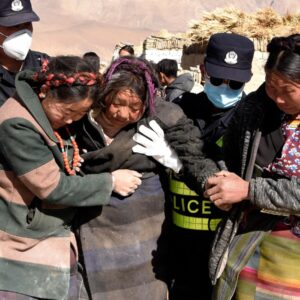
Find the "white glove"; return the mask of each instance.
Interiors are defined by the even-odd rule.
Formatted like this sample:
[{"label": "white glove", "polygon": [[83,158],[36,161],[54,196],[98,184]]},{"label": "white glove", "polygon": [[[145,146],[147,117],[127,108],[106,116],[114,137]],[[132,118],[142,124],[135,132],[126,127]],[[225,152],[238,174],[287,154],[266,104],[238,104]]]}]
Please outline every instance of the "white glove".
[{"label": "white glove", "polygon": [[164,133],[162,129],[155,120],[150,120],[149,124],[151,128],[141,125],[138,129],[139,132],[134,135],[133,140],[138,144],[132,147],[132,151],[136,153],[144,154],[148,156],[152,156],[153,158],[164,166],[171,169],[176,173],[178,173],[182,167],[182,164],[178,157],[176,153],[168,144],[164,137]]}]

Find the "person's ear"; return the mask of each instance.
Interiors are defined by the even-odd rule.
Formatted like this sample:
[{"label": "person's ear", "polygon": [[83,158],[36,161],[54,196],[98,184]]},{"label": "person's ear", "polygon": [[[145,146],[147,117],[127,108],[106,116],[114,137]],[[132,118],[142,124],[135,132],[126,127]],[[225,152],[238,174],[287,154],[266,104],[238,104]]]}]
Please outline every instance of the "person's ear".
[{"label": "person's ear", "polygon": [[160,72],[161,74],[161,84],[164,85],[168,85],[174,80],[170,80],[170,76],[169,78],[165,73]]},{"label": "person's ear", "polygon": [[206,72],[205,67],[205,65],[204,64],[200,64],[200,71],[202,76],[204,76]]},{"label": "person's ear", "polygon": [[162,84],[164,79],[164,75],[165,77],[164,73],[160,72],[159,73],[159,77],[158,75],[160,83]]},{"label": "person's ear", "polygon": [[203,85],[205,81],[205,77],[206,71],[204,63],[203,63],[201,64],[200,65],[201,79],[201,84]]}]

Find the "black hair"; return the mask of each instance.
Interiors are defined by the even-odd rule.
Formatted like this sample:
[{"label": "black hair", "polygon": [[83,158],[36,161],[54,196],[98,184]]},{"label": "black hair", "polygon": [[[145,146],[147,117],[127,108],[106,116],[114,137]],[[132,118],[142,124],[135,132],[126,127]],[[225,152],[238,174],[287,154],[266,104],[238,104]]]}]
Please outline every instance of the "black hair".
[{"label": "black hair", "polygon": [[34,74],[32,78],[34,82],[36,91],[38,92],[41,99],[49,92],[54,97],[62,102],[78,102],[86,98],[90,98],[94,101],[98,100],[102,83],[103,81],[102,76],[97,72],[96,72],[89,62],[78,56],[58,56],[56,57],[51,57],[49,61],[45,60],[42,64],[41,70]]},{"label": "black hair", "polygon": [[121,54],[119,53],[123,50],[129,53],[129,55],[130,55],[134,56],[135,52],[134,54],[134,48],[132,46],[128,45],[125,45],[120,48],[118,53]]},{"label": "black hair", "polygon": [[177,77],[178,67],[177,61],[172,59],[163,59],[157,63],[156,66],[156,70],[159,74],[160,72],[164,74],[168,77]]},{"label": "black hair", "polygon": [[300,83],[300,34],[295,34],[285,37],[274,37],[270,42],[267,47],[267,51],[269,52],[269,56],[266,63],[265,68],[265,72],[277,72],[281,74],[288,79],[296,82]]},{"label": "black hair", "polygon": [[91,64],[95,70],[95,72],[99,72],[100,68],[100,58],[97,53],[96,53],[92,51],[88,52],[87,52],[83,54],[83,58]]}]

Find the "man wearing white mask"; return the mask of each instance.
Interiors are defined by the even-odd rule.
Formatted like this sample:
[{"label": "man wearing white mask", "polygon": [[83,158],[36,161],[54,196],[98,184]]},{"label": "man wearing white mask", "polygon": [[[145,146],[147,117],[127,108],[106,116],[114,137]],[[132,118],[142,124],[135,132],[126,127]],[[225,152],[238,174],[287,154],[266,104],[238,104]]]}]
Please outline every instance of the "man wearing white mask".
[{"label": "man wearing white mask", "polygon": [[33,32],[32,22],[39,21],[39,18],[32,8],[30,0],[1,0],[0,3],[0,106],[15,92],[15,85],[14,80],[17,72],[24,69],[34,69],[40,66],[42,60],[48,57],[46,54],[30,50],[32,39],[32,30]]}]

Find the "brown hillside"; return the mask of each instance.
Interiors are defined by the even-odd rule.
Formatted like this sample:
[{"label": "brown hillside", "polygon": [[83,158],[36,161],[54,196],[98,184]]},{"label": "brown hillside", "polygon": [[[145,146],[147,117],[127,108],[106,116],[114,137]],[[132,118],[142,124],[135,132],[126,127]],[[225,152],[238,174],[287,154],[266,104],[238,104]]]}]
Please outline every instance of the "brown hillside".
[{"label": "brown hillside", "polygon": [[127,0],[112,0],[108,1],[98,0],[32,0],[33,7],[42,20],[34,25],[35,30],[33,48],[52,54],[81,54],[86,51],[97,51],[104,61],[110,61],[115,44],[122,42],[127,42],[138,45],[150,34],[165,29],[171,32],[186,31],[189,23],[193,19],[198,20],[204,12],[208,12],[218,7],[226,7],[230,6],[235,7],[245,12],[252,12],[263,7],[270,7],[283,14],[300,10],[299,0],[251,0],[247,1],[235,0],[228,1],[220,0],[184,0],[178,1],[156,0],[147,1]]}]

